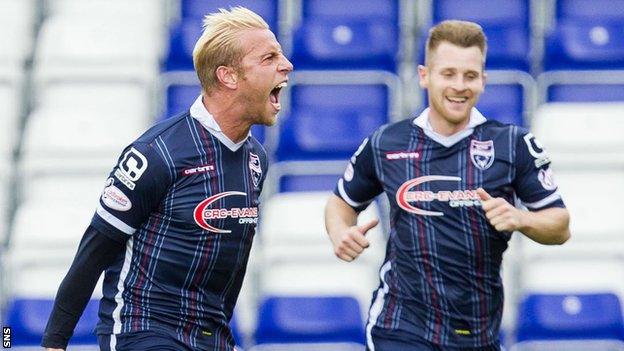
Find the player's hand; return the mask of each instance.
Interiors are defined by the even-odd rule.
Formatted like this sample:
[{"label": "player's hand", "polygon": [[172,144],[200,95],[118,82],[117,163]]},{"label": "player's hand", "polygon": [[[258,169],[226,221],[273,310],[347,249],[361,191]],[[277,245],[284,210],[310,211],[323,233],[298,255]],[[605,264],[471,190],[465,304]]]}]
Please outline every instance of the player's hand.
[{"label": "player's hand", "polygon": [[334,235],[330,235],[334,248],[334,252],[337,257],[345,261],[350,262],[357,258],[362,253],[364,249],[368,248],[370,244],[368,240],[365,236],[367,232],[378,224],[379,220],[378,219],[374,219],[367,223],[362,225],[357,225],[350,227],[345,230]]},{"label": "player's hand", "polygon": [[44,350],[49,351],[65,351],[64,349],[54,348],[47,348]]},{"label": "player's hand", "polygon": [[477,192],[482,202],[482,207],[490,224],[498,231],[514,231],[520,229],[522,221],[522,211],[513,206],[504,199],[499,197],[495,198],[491,196],[482,188],[478,188]]}]

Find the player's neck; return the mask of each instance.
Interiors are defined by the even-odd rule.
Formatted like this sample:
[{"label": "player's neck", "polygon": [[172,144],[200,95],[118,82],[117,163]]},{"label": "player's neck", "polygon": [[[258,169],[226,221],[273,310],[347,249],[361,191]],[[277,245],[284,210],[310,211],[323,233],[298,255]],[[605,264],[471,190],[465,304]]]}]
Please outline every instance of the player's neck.
[{"label": "player's neck", "polygon": [[209,98],[203,98],[203,103],[208,112],[212,115],[221,130],[221,132],[233,142],[238,143],[246,138],[250,129],[250,125],[240,116],[243,116],[243,110],[239,111],[241,106],[232,100],[215,94],[216,95]]},{"label": "player's neck", "polygon": [[434,132],[441,135],[448,137],[453,135],[464,130],[469,123],[470,118],[466,118],[458,123],[454,123],[440,116],[431,108],[428,116],[429,122]]}]

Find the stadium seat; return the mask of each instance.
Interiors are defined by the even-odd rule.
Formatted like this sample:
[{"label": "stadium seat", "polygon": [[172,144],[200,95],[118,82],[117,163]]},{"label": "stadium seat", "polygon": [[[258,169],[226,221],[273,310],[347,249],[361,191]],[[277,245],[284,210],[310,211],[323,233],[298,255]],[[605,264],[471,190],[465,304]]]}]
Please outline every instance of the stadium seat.
[{"label": "stadium seat", "polygon": [[567,20],[558,20],[555,30],[546,40],[546,49],[544,65],[547,70],[576,69],[624,69],[624,43],[621,39],[621,34],[624,29],[624,14],[618,23],[587,22]]},{"label": "stadium seat", "polygon": [[624,119],[622,113],[624,106],[622,102],[604,103],[560,103],[543,104],[536,112],[532,122],[532,131],[544,146],[553,163],[555,170],[569,166],[579,169],[599,166],[603,167],[611,167],[624,164],[624,139],[620,136],[624,135]]},{"label": "stadium seat", "polygon": [[290,111],[285,113],[280,123],[279,144],[276,155],[279,160],[308,159],[348,159],[366,137],[376,129],[389,121],[390,95],[388,87],[381,84],[341,85],[315,84],[317,85],[293,85],[291,89]]},{"label": "stadium seat", "polygon": [[104,18],[93,19],[58,16],[50,18],[43,22],[37,42],[36,54],[33,66],[34,81],[38,90],[47,83],[62,81],[80,81],[98,79],[106,81],[127,81],[145,84],[149,90],[157,75],[159,66],[159,57],[162,50],[158,34],[148,22],[119,21],[113,25]]},{"label": "stadium seat", "polygon": [[364,337],[363,322],[361,318],[361,312],[357,301],[351,297],[319,297],[271,296],[264,300],[259,309],[259,319],[256,334],[256,344],[276,343],[347,342],[363,343]]},{"label": "stadium seat", "polygon": [[[597,79],[594,84],[575,84],[574,82],[558,84],[550,84],[547,88],[547,102],[624,102],[624,76],[618,84],[609,83],[605,81],[601,84]],[[570,75],[578,77],[578,73],[570,71]],[[608,75],[614,75],[609,72],[604,72]]]},{"label": "stadium seat", "polygon": [[0,162],[6,162],[12,159],[16,144],[18,141],[17,135],[19,130],[22,107],[22,94],[20,94],[21,84],[21,79],[13,79],[5,75],[0,72],[0,116],[2,116],[0,119]]},{"label": "stadium seat", "polygon": [[4,48],[0,52],[0,62],[2,66],[9,67],[13,70],[21,70],[26,60],[32,53],[35,34],[36,4],[36,0],[2,0],[2,11],[0,11],[0,23],[2,30],[0,30],[0,47]]},{"label": "stadium seat", "polygon": [[[108,175],[106,172],[101,174],[86,175],[78,174],[60,174],[36,177],[36,176],[22,178],[18,192],[18,202],[24,205],[40,203],[50,204],[57,203],[61,205],[83,205],[94,210],[97,205],[100,196],[105,185],[105,181]],[[110,165],[111,170],[114,165]],[[60,193],[59,189],[64,189]]]},{"label": "stadium seat", "polygon": [[395,71],[395,57],[398,51],[399,40],[398,15],[398,1],[392,0],[384,2],[371,0],[359,1],[357,6],[352,6],[348,3],[336,0],[311,0],[303,2],[303,17],[299,26],[295,31],[292,61],[297,69],[373,69]]},{"label": "stadium seat", "polygon": [[526,124],[523,117],[524,113],[524,98],[523,87],[519,84],[488,84],[480,98],[477,107],[484,116],[488,119],[521,126]]},{"label": "stadium seat", "polygon": [[169,47],[168,54],[165,61],[165,70],[170,71],[180,70],[185,71],[194,71],[193,59],[192,55],[195,44],[201,35],[202,33],[202,21],[198,18],[190,18],[182,21],[172,27],[169,34]]},{"label": "stadium seat", "polygon": [[185,20],[190,18],[201,19],[209,13],[215,12],[220,8],[229,9],[234,6],[241,6],[249,9],[255,12],[263,18],[269,25],[272,31],[277,34],[278,14],[278,0],[239,0],[235,1],[221,0],[181,0],[181,6],[182,18]]},{"label": "stadium seat", "polygon": [[530,32],[529,1],[525,0],[502,1],[492,0],[485,1],[481,0],[438,0],[433,2],[433,20],[434,24],[447,19],[456,19],[474,21],[481,25],[488,39],[488,48],[486,64],[487,69],[516,69],[528,71],[530,67]]},{"label": "stadium seat", "polygon": [[624,344],[624,325],[621,306],[618,296],[608,293],[601,294],[555,294],[551,295],[537,294],[527,296],[521,305],[519,314],[517,336],[517,343],[512,350],[559,350],[563,351],[580,350],[620,350]]},{"label": "stadium seat", "polygon": [[[145,127],[145,122],[137,119],[135,115],[130,115],[123,113],[99,114],[85,115],[84,111],[74,110],[49,109],[35,111],[30,117],[24,133],[23,151],[19,166],[26,176],[35,176],[40,174],[65,173],[80,171],[89,174],[105,175],[112,169],[123,149],[133,140],[139,136]],[[68,137],[67,130],[81,131]]]},{"label": "stadium seat", "polygon": [[[624,172],[616,170],[601,170],[595,167],[584,170],[574,169],[562,169],[555,172],[555,180],[572,218],[570,228],[575,240],[580,240],[597,242],[602,241],[606,244],[613,244],[617,240],[624,242],[624,215],[624,204],[620,201],[624,196]],[[592,184],[600,184],[602,191],[597,191],[591,187],[578,186],[582,184]]]},{"label": "stadium seat", "polygon": [[[54,301],[51,299],[40,299],[20,298],[18,297],[9,302],[7,309],[7,317],[4,325],[12,327],[12,347],[29,346],[39,345],[49,316],[52,310]],[[75,329],[69,345],[69,350],[75,350],[76,345],[93,345],[97,344],[97,340],[94,331],[98,318],[98,300],[91,300],[87,306]]]},{"label": "stadium seat", "polygon": [[624,69],[624,44],[620,38],[623,29],[624,13],[621,2],[614,0],[600,0],[588,2],[581,0],[557,0],[556,5],[556,23],[554,29],[546,38],[546,53],[544,65],[547,70],[564,69]]}]

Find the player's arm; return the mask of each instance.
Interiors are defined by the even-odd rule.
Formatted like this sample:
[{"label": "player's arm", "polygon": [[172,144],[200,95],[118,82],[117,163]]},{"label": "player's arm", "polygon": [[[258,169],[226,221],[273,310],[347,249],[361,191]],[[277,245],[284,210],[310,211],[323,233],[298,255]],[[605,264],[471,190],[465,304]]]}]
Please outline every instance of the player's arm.
[{"label": "player's arm", "polygon": [[49,350],[64,350],[73,334],[74,329],[90,298],[101,273],[110,266],[116,257],[124,252],[125,243],[128,238],[114,233],[101,233],[90,225],[84,234],[75,257],[67,274],[63,280],[57,293],[52,311],[46,327],[41,345]]},{"label": "player's arm", "polygon": [[519,231],[529,238],[541,244],[550,245],[556,245],[565,243],[570,237],[569,222],[569,214],[567,209],[558,207],[547,208],[536,211],[529,211],[517,208],[512,205],[502,198],[498,197],[491,197],[484,189],[480,188],[477,191],[482,201],[482,207],[489,222],[497,231]]},{"label": "player's arm", "polygon": [[357,212],[342,199],[332,193],[327,203],[325,211],[325,223],[327,231],[334,248],[334,252],[336,256],[345,261],[349,262],[357,258],[369,245],[369,241],[365,236],[366,232],[378,224],[378,218],[360,226],[356,226],[357,216]]},{"label": "player's arm", "polygon": [[374,155],[371,143],[367,137],[351,158],[344,175],[340,179],[334,192],[327,201],[325,212],[325,223],[326,229],[333,246],[335,255],[342,260],[349,262],[358,257],[369,244],[365,236],[366,232],[378,224],[377,218],[361,226],[356,226],[358,213],[366,208],[370,203],[381,191],[381,185],[375,173]]}]

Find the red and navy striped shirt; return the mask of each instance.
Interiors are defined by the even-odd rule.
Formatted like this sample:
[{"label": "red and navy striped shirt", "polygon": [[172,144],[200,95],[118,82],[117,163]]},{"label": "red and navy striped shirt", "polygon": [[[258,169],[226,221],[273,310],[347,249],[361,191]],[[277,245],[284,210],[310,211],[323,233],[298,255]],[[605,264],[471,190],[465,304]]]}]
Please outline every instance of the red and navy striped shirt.
[{"label": "red and navy striped shirt", "polygon": [[252,135],[237,145],[225,138],[198,99],[190,111],[155,125],[124,150],[109,177],[91,226],[102,232],[118,232],[128,236],[126,250],[106,272],[99,314],[98,334],[113,334],[111,344],[115,342],[114,334],[144,330],[151,330],[166,333],[195,349],[208,350],[233,350],[234,342],[228,324],[241,287],[257,222],[259,198],[268,167],[265,150]]},{"label": "red and navy striped shirt", "polygon": [[497,344],[503,306],[503,290],[500,272],[502,257],[512,233],[499,232],[489,225],[476,191],[481,186],[494,197],[502,197],[512,204],[519,200],[530,210],[564,206],[553,179],[547,155],[531,133],[518,127],[487,120],[474,108],[467,128],[450,137],[444,137],[434,132],[428,121],[428,109],[418,117],[383,126],[364,141],[352,158],[334,192],[356,210],[363,210],[378,194],[385,193],[390,201],[390,230],[385,261],[380,271],[380,285],[374,296],[367,328],[370,349],[370,332],[373,325],[380,329],[399,330],[416,334],[435,344],[452,347],[484,347]]}]

